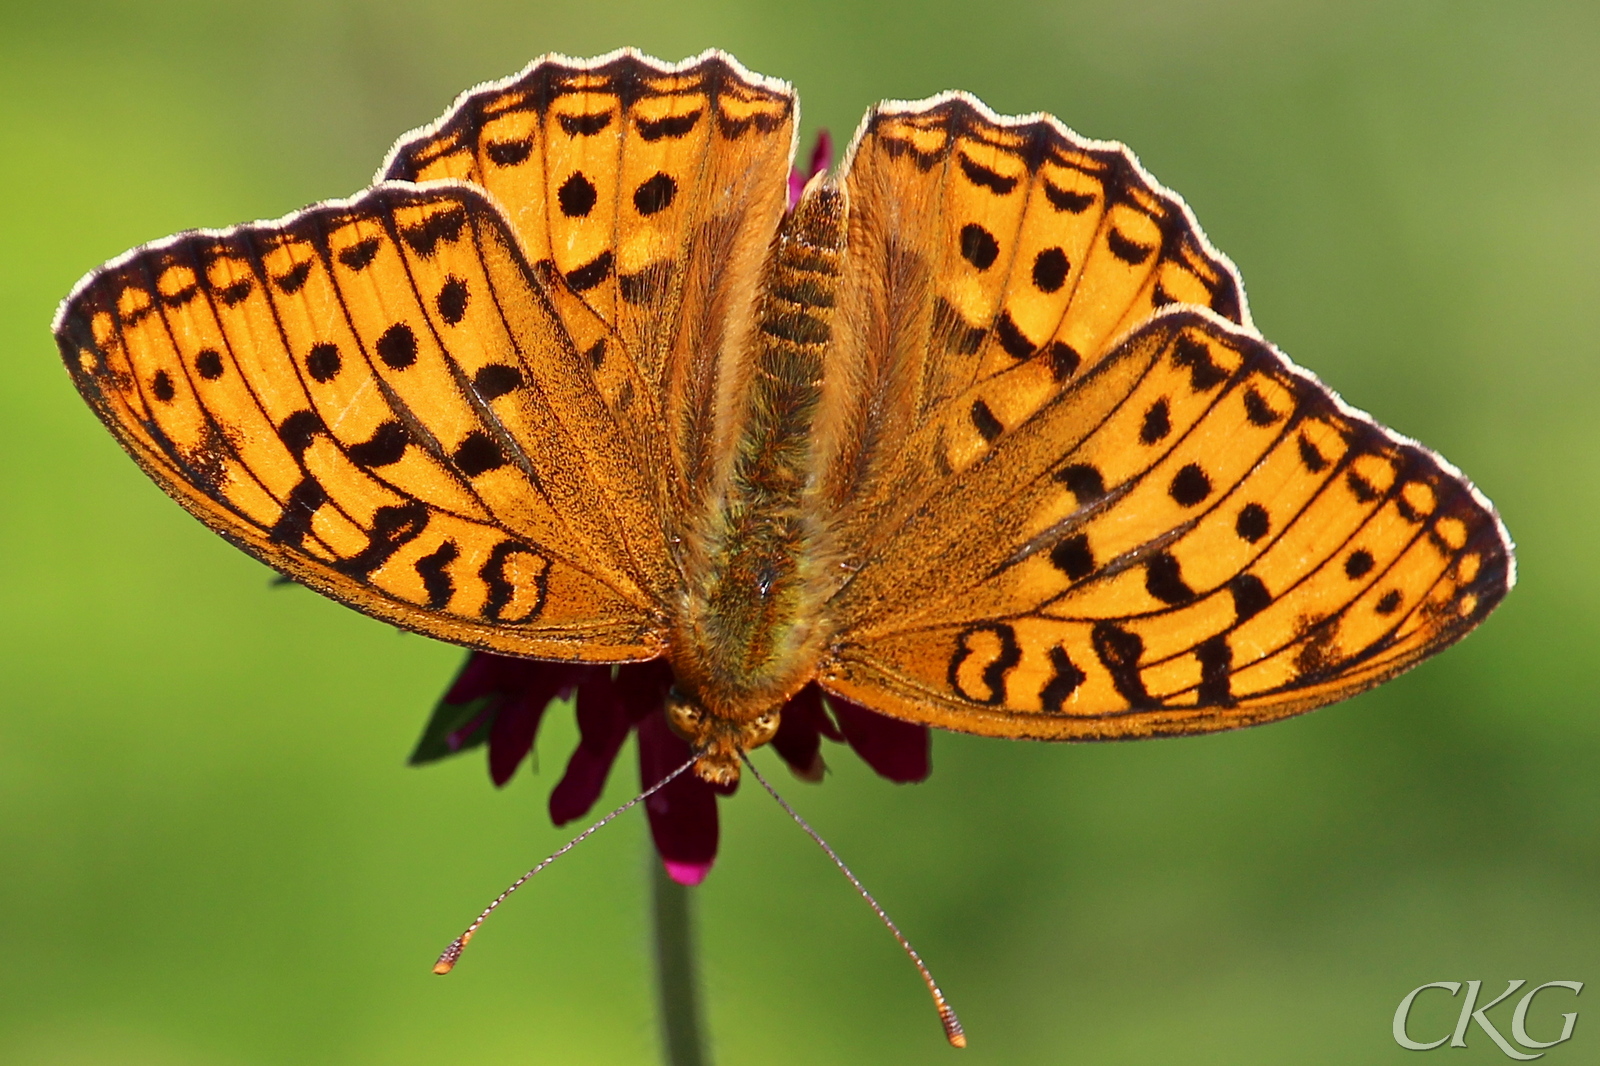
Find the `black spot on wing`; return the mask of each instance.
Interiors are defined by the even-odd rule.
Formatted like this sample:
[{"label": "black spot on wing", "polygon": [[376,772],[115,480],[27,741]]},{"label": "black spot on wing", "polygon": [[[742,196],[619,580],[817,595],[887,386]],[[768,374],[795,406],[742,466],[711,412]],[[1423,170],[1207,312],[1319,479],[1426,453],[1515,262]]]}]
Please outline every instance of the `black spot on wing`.
[{"label": "black spot on wing", "polygon": [[221,377],[224,371],[224,365],[220,353],[215,349],[208,348],[199,352],[194,359],[194,365],[201,378],[207,380],[215,380]]},{"label": "black spot on wing", "polygon": [[565,113],[558,116],[560,127],[570,136],[592,136],[598,134],[609,126],[614,114],[609,111],[595,113],[570,115]]},{"label": "black spot on wing", "polygon": [[1229,581],[1227,587],[1233,598],[1237,622],[1242,623],[1270,605],[1272,598],[1262,581],[1256,575],[1246,573],[1237,575]]},{"label": "black spot on wing", "polygon": [[435,610],[444,609],[454,594],[454,582],[446,567],[460,556],[459,549],[453,541],[446,540],[433,552],[417,560],[413,566],[424,586],[428,599],[428,606]]},{"label": "black spot on wing", "polygon": [[608,249],[598,254],[594,259],[566,274],[566,282],[576,292],[581,293],[597,287],[611,275],[613,267],[613,254]]},{"label": "black spot on wing", "polygon": [[995,334],[1003,349],[1012,357],[1019,360],[1027,358],[1035,352],[1036,346],[1026,337],[1015,323],[1007,310],[1003,310],[997,320],[995,326]]},{"label": "black spot on wing", "polygon": [[1374,565],[1374,559],[1370,552],[1363,549],[1357,549],[1347,556],[1344,565],[1345,574],[1351,579],[1356,580],[1361,578],[1371,571]]},{"label": "black spot on wing", "polygon": [[342,360],[335,344],[322,342],[313,346],[306,356],[305,363],[308,372],[313,379],[321,383],[326,383],[334,379],[341,369]]},{"label": "black spot on wing", "polygon": [[994,414],[982,399],[974,401],[969,411],[969,417],[974,427],[986,442],[992,442],[1004,432],[1004,426]]},{"label": "black spot on wing", "polygon": [[508,141],[490,141],[485,143],[485,153],[491,162],[497,166],[514,166],[524,163],[530,156],[533,145],[532,136],[518,140]]},{"label": "black spot on wing", "polygon": [[1213,491],[1210,480],[1198,464],[1190,463],[1181,468],[1175,475],[1169,487],[1169,496],[1181,506],[1192,507],[1204,500]]},{"label": "black spot on wing", "polygon": [[1053,378],[1058,383],[1063,382],[1073,374],[1081,364],[1082,358],[1070,345],[1060,341],[1053,341],[1048,349]]},{"label": "black spot on wing", "polygon": [[[987,622],[970,626],[958,635],[955,650],[948,664],[947,680],[951,689],[970,701],[996,707],[1004,703],[1007,695],[1005,675],[1021,661],[1022,653],[1014,628],[1007,623]],[[981,634],[991,635],[999,642],[999,651],[983,667],[979,679],[983,687],[981,691],[969,690],[961,678],[961,668],[977,650],[972,645],[973,639]]]},{"label": "black spot on wing", "polygon": [[1096,467],[1086,464],[1072,464],[1062,468],[1054,474],[1054,478],[1072,492],[1078,505],[1082,507],[1095,501],[1104,496],[1106,491],[1102,475]]},{"label": "black spot on wing", "polygon": [[274,542],[293,547],[300,547],[310,532],[312,519],[316,511],[328,501],[326,490],[316,479],[307,475],[292,488],[278,519],[269,531],[268,536]]},{"label": "black spot on wing", "polygon": [[1192,601],[1196,594],[1183,580],[1179,561],[1168,552],[1159,552],[1146,561],[1146,588],[1152,597],[1168,605],[1178,605]]},{"label": "black spot on wing", "polygon": [[1039,252],[1035,258],[1032,270],[1032,279],[1035,286],[1042,292],[1053,293],[1061,289],[1070,270],[1070,265],[1064,250],[1058,247],[1052,247]]},{"label": "black spot on wing", "polygon": [[352,576],[364,577],[380,567],[401,548],[422,533],[429,520],[428,508],[422,502],[413,500],[400,505],[378,507],[374,514],[372,528],[368,533],[368,544],[361,552],[336,564],[337,570]]},{"label": "black spot on wing", "polygon": [[959,245],[961,255],[973,266],[980,271],[985,271],[994,263],[999,253],[999,246],[994,236],[982,226],[976,223],[967,223],[960,232]]},{"label": "black spot on wing", "polygon": [[1170,417],[1169,401],[1165,396],[1154,402],[1145,414],[1140,431],[1140,441],[1147,445],[1152,445],[1162,440],[1170,434],[1172,427]]},{"label": "black spot on wing", "polygon": [[401,370],[410,367],[416,362],[418,349],[415,335],[411,328],[404,323],[394,323],[379,338],[376,346],[379,357],[390,369]]},{"label": "black spot on wing", "polygon": [[375,258],[380,248],[381,243],[378,237],[369,237],[343,250],[338,253],[338,259],[347,267],[356,271],[362,270],[369,266]]},{"label": "black spot on wing", "polygon": [[1403,598],[1401,592],[1396,589],[1391,589],[1380,598],[1374,609],[1378,614],[1387,616],[1395,612],[1401,604]]},{"label": "black spot on wing", "polygon": [[1201,668],[1201,679],[1198,689],[1199,702],[1206,706],[1232,706],[1235,701],[1231,691],[1231,679],[1232,651],[1225,634],[1217,634],[1196,646],[1195,653]]},{"label": "black spot on wing", "polygon": [[557,198],[561,211],[566,217],[575,218],[587,217],[597,202],[598,194],[596,187],[581,171],[574,171],[558,189]]},{"label": "black spot on wing", "polygon": [[164,403],[170,403],[175,397],[175,388],[173,382],[167,371],[163,369],[156,372],[152,379],[151,387],[156,399]]},{"label": "black spot on wing", "polygon": [[641,117],[635,118],[635,124],[642,139],[651,142],[662,139],[676,139],[684,137],[694,129],[703,114],[699,109],[679,115],[674,115],[652,120]]},{"label": "black spot on wing", "polygon": [[1258,503],[1252,502],[1245,505],[1240,511],[1236,520],[1235,528],[1238,536],[1249,543],[1256,543],[1268,533],[1270,528],[1270,518],[1265,508]]},{"label": "black spot on wing", "polygon": [[1360,503],[1370,503],[1378,498],[1380,492],[1368,481],[1353,469],[1346,472],[1346,485]]},{"label": "black spot on wing", "polygon": [[1110,675],[1116,689],[1132,709],[1151,708],[1155,703],[1146,690],[1138,666],[1145,645],[1138,635],[1109,622],[1102,621],[1095,624],[1091,632],[1091,643],[1097,656]]},{"label": "black spot on wing", "polygon": [[1271,425],[1280,420],[1283,416],[1274,411],[1257,389],[1251,387],[1244,392],[1244,403],[1248,419],[1252,424],[1263,427]]},{"label": "black spot on wing", "polygon": [[466,281],[451,275],[438,292],[435,302],[439,315],[447,324],[457,325],[464,319],[469,300],[469,291]]},{"label": "black spot on wing", "polygon": [[1154,250],[1154,246],[1140,243],[1127,237],[1113,226],[1107,232],[1107,243],[1112,253],[1119,259],[1131,265],[1138,265],[1148,259]]},{"label": "black spot on wing", "polygon": [[489,364],[480,368],[473,377],[474,388],[484,400],[494,400],[523,386],[524,381],[522,373],[518,367],[506,364]]},{"label": "black spot on wing", "polygon": [[1070,579],[1077,582],[1092,573],[1095,568],[1095,561],[1086,534],[1078,533],[1063,539],[1052,548],[1049,556],[1052,565]]},{"label": "black spot on wing", "polygon": [[253,282],[250,278],[246,277],[237,280],[218,290],[216,294],[225,306],[234,306],[241,302],[248,297],[253,288]]},{"label": "black spot on wing", "polygon": [[300,290],[308,279],[312,263],[309,259],[300,263],[287,272],[273,278],[274,283],[285,295],[292,295]]},{"label": "black spot on wing", "polygon": [[347,450],[348,457],[359,466],[374,468],[390,465],[400,461],[410,443],[410,435],[400,422],[391,420],[380,424],[367,441],[350,446]]},{"label": "black spot on wing", "polygon": [[1312,473],[1319,473],[1327,467],[1328,461],[1322,454],[1311,440],[1302,433],[1297,438],[1299,456],[1303,465]]},{"label": "black spot on wing", "polygon": [[189,285],[178,291],[173,293],[160,293],[162,305],[171,308],[186,306],[198,294],[198,285]]},{"label": "black spot on wing", "polygon": [[1174,345],[1172,359],[1175,365],[1189,370],[1192,388],[1200,392],[1206,392],[1220,384],[1228,377],[1228,373],[1213,360],[1209,348],[1205,343],[1186,334],[1179,337]]},{"label": "black spot on wing", "polygon": [[475,430],[466,437],[452,454],[452,459],[458,469],[471,478],[505,465],[507,461],[499,445],[485,431]]},{"label": "black spot on wing", "polygon": [[289,415],[278,427],[278,436],[287,449],[299,460],[310,446],[316,434],[326,431],[322,418],[311,410],[301,410]]},{"label": "black spot on wing", "polygon": [[433,256],[440,242],[452,243],[459,238],[466,224],[466,212],[459,207],[432,213],[423,223],[400,230],[403,240],[422,258],[427,259]]},{"label": "black spot on wing", "polygon": [[970,183],[997,195],[1008,195],[1016,188],[1019,178],[1012,176],[1005,176],[973,160],[962,151],[958,151],[957,155],[960,168],[963,174]]},{"label": "black spot on wing", "polygon": [[1047,180],[1044,183],[1044,189],[1047,200],[1056,211],[1063,211],[1074,214],[1080,214],[1089,208],[1097,199],[1093,193],[1080,192],[1058,188]]},{"label": "black spot on wing", "polygon": [[[502,541],[492,550],[488,559],[478,572],[485,583],[487,594],[481,613],[489,621],[527,622],[541,613],[548,591],[548,560],[528,546],[512,541]],[[507,565],[518,555],[534,560],[533,591],[533,604],[521,616],[513,618],[505,616],[505,610],[516,598],[518,588],[506,574]]]},{"label": "black spot on wing", "polygon": [[1065,702],[1087,678],[1086,674],[1073,663],[1064,647],[1058,645],[1050,647],[1049,656],[1052,667],[1052,675],[1040,693],[1041,706],[1046,713],[1059,714]]},{"label": "black spot on wing", "polygon": [[636,210],[643,216],[653,215],[669,207],[676,196],[677,186],[672,177],[663,172],[659,172],[643,182],[636,188],[633,198]]}]

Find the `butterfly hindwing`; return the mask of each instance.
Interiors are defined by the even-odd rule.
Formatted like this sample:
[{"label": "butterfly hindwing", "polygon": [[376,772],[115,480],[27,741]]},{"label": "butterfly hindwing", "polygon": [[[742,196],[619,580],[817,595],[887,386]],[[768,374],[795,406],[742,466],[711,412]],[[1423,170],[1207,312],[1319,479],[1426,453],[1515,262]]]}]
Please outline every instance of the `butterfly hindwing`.
[{"label": "butterfly hindwing", "polygon": [[444,639],[507,651],[584,658],[643,657],[660,647],[654,612],[665,580],[665,541],[614,383],[603,382],[580,349],[607,335],[603,321],[557,312],[558,297],[539,284],[494,205],[470,187],[447,182],[423,188],[390,182],[347,201],[312,207],[280,222],[181,236],[136,250],[86,278],[63,307],[56,329],[63,356],[80,390],[126,448],[162,487],[208,524],[283,573],[380,617]]},{"label": "butterfly hindwing", "polygon": [[842,631],[821,677],[826,688],[885,713],[958,730],[1016,736],[1094,738],[1206,731],[1268,720],[1343,698],[1393,675],[1465,634],[1499,602],[1511,580],[1510,544],[1494,512],[1461,476],[1435,456],[1351,410],[1251,332],[1200,310],[1176,309],[1155,317],[1080,380],[946,481],[831,602]]},{"label": "butterfly hindwing", "polygon": [[673,67],[626,50],[589,61],[547,56],[512,78],[470,91],[438,122],[399,141],[382,176],[419,181],[448,177],[482,184],[503,206],[530,260],[544,265],[619,333],[624,350],[611,357],[632,359],[650,385],[667,420],[656,433],[668,442],[674,509],[684,515],[701,500],[714,471],[708,460],[725,452],[731,432],[726,396],[738,376],[762,259],[782,211],[794,135],[796,104],[788,85],[752,74],[720,52],[711,52]]}]

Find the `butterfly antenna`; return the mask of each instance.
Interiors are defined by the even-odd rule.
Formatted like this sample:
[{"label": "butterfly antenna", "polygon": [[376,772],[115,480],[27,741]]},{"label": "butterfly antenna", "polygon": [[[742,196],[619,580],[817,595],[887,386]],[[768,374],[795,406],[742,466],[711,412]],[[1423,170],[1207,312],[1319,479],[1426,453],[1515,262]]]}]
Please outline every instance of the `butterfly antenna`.
[{"label": "butterfly antenna", "polygon": [[949,1043],[956,1048],[965,1048],[966,1038],[960,1021],[920,956],[890,917],[868,890],[831,847],[783,798],[761,774],[746,753],[741,752],[742,759],[756,779],[778,804],[820,847],[855,888],[896,940],[916,967],[931,994]]},{"label": "butterfly antenna", "polygon": [[598,830],[640,802],[646,799],[688,770],[698,759],[698,754],[691,757],[665,777],[615,809],[596,822],[520,877],[490,903],[461,935],[449,944],[433,967],[433,973],[441,975],[449,973],[455,966],[467,944],[487,918],[515,891],[548,866]]}]

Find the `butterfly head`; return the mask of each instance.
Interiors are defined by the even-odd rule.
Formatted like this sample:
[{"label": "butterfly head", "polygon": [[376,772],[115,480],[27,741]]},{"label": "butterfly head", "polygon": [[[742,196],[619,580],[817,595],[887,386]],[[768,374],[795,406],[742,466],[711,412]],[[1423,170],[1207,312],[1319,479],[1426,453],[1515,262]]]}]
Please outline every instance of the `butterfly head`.
[{"label": "butterfly head", "polygon": [[667,718],[674,731],[687,740],[698,755],[695,772],[710,784],[729,785],[736,783],[740,776],[741,754],[768,743],[778,730],[780,715],[776,706],[748,717],[731,717],[715,714],[692,697],[675,688],[666,699]]}]

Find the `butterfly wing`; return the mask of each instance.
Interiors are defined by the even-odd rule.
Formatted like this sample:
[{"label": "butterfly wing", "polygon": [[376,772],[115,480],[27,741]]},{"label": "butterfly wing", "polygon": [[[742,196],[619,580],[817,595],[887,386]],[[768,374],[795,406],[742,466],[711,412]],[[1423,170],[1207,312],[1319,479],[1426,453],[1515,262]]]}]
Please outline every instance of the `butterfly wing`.
[{"label": "butterfly wing", "polygon": [[915,104],[882,104],[864,120],[843,177],[852,216],[825,452],[821,499],[833,516],[842,574],[827,609],[840,635],[819,676],[830,691],[893,716],[973,733],[1070,739],[1208,731],[1270,720],[1352,695],[1458,639],[1502,599],[1512,579],[1511,544],[1490,505],[1448,464],[1352,410],[1254,334],[1234,268],[1206,242],[1184,204],[1152,181],[1123,147],[1084,141],[1048,117],[1002,120],[962,93]]},{"label": "butterfly wing", "polygon": [[662,434],[668,440],[674,511],[691,514],[714,475],[712,457],[728,455],[737,378],[761,264],[785,204],[787,174],[794,144],[795,100],[789,85],[751,73],[716,50],[673,66],[624,50],[586,62],[553,55],[537,61],[517,76],[467,92],[440,121],[401,139],[379,176],[414,181],[454,178],[482,185],[502,204],[530,261],[545,263],[621,336],[624,348],[671,416]]},{"label": "butterfly wing", "polygon": [[[921,103],[881,103],[866,116],[847,157],[843,179],[850,206],[849,256],[842,283],[824,438],[824,505],[837,514],[836,528],[846,558],[870,558],[877,537],[912,513],[950,470],[964,467],[1009,425],[1019,423],[1104,359],[1116,341],[1163,306],[1179,301],[1208,307],[1234,322],[1248,323],[1243,294],[1232,264],[1210,246],[1181,200],[1155,183],[1123,146],[1085,140],[1048,117],[1002,120],[966,94],[946,94]],[[999,386],[973,395],[982,381]]]},{"label": "butterfly wing", "polygon": [[968,732],[1044,738],[1106,738],[1209,731],[1271,720],[1344,698],[1395,674],[1463,636],[1500,601],[1512,581],[1511,543],[1489,504],[1448,463],[1354,411],[1256,335],[1202,310],[1176,307],[1155,317],[1076,383],[942,484],[933,501],[886,539],[882,550],[833,600],[844,633],[821,677],[826,688],[884,713]]},{"label": "butterfly wing", "polygon": [[55,329],[66,365],[87,401],[146,472],[198,518],[269,565],[370,614],[442,639],[511,653],[605,660],[646,658],[658,652],[660,591],[670,583],[664,533],[650,506],[648,444],[631,428],[635,411],[654,419],[650,393],[622,361],[599,362],[587,355],[616,335],[553,278],[541,285],[496,206],[469,185],[392,183],[273,222],[180,236],[135,250],[83,279],[59,312]]}]

